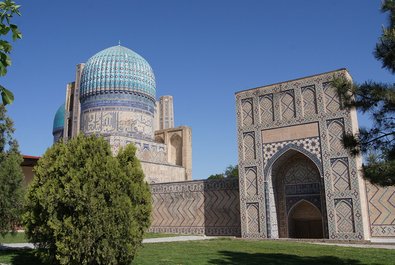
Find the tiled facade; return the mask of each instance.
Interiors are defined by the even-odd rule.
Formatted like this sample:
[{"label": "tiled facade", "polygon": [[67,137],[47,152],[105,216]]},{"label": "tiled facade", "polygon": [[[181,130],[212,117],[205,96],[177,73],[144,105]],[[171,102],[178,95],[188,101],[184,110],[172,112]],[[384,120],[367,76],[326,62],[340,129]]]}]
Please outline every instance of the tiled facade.
[{"label": "tiled facade", "polygon": [[266,238],[295,237],[291,232],[298,226],[304,229],[303,217],[299,216],[301,207],[311,214],[304,216],[315,229],[309,230],[301,237],[309,237],[308,232],[318,237],[340,240],[357,240],[370,239],[366,198],[364,182],[359,171],[361,164],[360,158],[354,158],[342,147],[341,140],[344,132],[355,133],[358,127],[355,111],[341,108],[341,103],[335,90],[330,83],[334,76],[350,77],[346,70],[342,69],[336,71],[248,90],[236,93],[237,128],[238,132],[240,203],[242,237],[250,238]]}]

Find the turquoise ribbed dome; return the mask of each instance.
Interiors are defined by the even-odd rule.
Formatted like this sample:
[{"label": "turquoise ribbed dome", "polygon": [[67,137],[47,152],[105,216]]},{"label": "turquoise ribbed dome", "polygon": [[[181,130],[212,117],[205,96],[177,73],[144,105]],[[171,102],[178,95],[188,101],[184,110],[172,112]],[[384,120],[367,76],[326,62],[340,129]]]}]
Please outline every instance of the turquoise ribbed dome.
[{"label": "turquoise ribbed dome", "polygon": [[65,110],[65,104],[62,104],[58,109],[55,115],[53,125],[53,133],[59,131],[59,130],[63,130],[64,126]]},{"label": "turquoise ribbed dome", "polygon": [[146,60],[138,54],[127,48],[119,45],[111,47],[97,53],[88,60],[82,72],[80,88],[80,97],[83,99],[91,95],[95,95],[111,93],[117,93],[138,94],[150,98],[151,100],[155,100],[156,94],[156,87],[154,74],[152,69]]}]

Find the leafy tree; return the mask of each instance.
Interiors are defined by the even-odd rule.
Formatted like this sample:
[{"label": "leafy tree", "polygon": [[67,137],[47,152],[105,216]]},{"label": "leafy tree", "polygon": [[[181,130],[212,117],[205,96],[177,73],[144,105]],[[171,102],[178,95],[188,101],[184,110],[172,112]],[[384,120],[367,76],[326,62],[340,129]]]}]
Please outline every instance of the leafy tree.
[{"label": "leafy tree", "polygon": [[148,184],[144,180],[144,175],[139,162],[135,155],[136,148],[131,145],[120,151],[116,157],[112,156],[109,143],[102,138],[80,135],[66,143],[59,142],[48,149],[35,168],[35,177],[30,185],[27,197],[27,209],[23,219],[28,238],[40,248],[41,258],[51,264],[130,264],[134,257],[138,248],[141,244],[144,232],[150,223],[151,197]]},{"label": "leafy tree", "polygon": [[208,179],[212,180],[219,179],[223,179],[228,178],[226,179],[238,178],[238,165],[232,166],[233,165],[229,165],[225,170],[225,172],[223,173],[210,175],[208,178]]},{"label": "leafy tree", "polygon": [[208,178],[209,180],[213,180],[224,179],[225,177],[226,176],[222,173],[218,174],[214,174],[209,176]]},{"label": "leafy tree", "polygon": [[19,223],[20,219],[20,215],[22,207],[23,191],[22,187],[23,175],[21,167],[22,157],[19,152],[17,142],[11,137],[14,130],[12,121],[6,114],[6,110],[4,105],[0,104],[0,233],[4,235],[6,233],[11,230],[14,230]]},{"label": "leafy tree", "polygon": [[[11,65],[11,59],[9,55],[12,50],[12,46],[8,40],[10,31],[13,42],[22,38],[22,35],[17,26],[17,25],[10,23],[14,15],[20,16],[21,14],[19,10],[20,6],[13,1],[9,0],[4,1],[0,2],[0,76],[5,76],[7,72],[7,68]],[[2,99],[3,104],[6,105],[12,103],[14,99],[13,93],[4,87],[0,85],[0,92]]]},{"label": "leafy tree", "polygon": [[[363,166],[364,175],[370,182],[384,186],[395,185],[395,97],[395,88],[394,84],[385,84],[378,82],[369,81],[362,84],[356,84],[344,78],[334,78],[333,85],[337,88],[339,95],[343,102],[345,108],[355,108],[365,113],[370,113],[373,123],[372,128],[361,128],[358,135],[346,134],[343,139],[344,146],[354,155],[363,154],[367,157],[366,162]],[[376,46],[374,54],[377,59],[382,62],[382,67],[395,74],[395,2],[392,0],[385,0],[382,5],[382,12],[389,12],[389,26],[383,28],[383,33]]]},{"label": "leafy tree", "polygon": [[225,173],[226,178],[237,178],[239,177],[238,166],[239,165],[233,165],[235,166],[230,165],[226,168]]}]

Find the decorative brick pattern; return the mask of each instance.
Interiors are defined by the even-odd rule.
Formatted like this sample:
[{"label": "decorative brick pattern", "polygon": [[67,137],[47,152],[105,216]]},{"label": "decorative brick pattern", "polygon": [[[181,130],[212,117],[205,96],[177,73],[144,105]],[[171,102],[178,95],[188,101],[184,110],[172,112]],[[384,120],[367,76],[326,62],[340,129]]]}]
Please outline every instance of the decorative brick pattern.
[{"label": "decorative brick pattern", "polygon": [[349,169],[348,163],[348,159],[346,158],[337,158],[335,159],[331,159],[332,172],[333,186],[334,191],[339,192],[350,190],[350,177],[348,167]]},{"label": "decorative brick pattern", "polygon": [[314,85],[312,86],[305,87],[301,89],[302,93],[303,103],[303,114],[304,116],[308,116],[312,115],[317,114],[317,109],[316,96],[315,87]]},{"label": "decorative brick pattern", "polygon": [[336,199],[335,201],[336,217],[336,222],[337,232],[340,233],[353,233],[355,232],[354,221],[354,214],[352,204],[352,200],[350,199]]},{"label": "decorative brick pattern", "polygon": [[370,222],[371,228],[371,237],[395,237],[395,187],[380,187],[366,182],[366,186],[368,202]]},{"label": "decorative brick pattern", "polygon": [[247,233],[254,234],[258,233],[260,232],[259,215],[259,211],[258,204],[254,203],[249,203],[251,204],[247,204],[247,214],[248,218],[247,225]]},{"label": "decorative brick pattern", "polygon": [[246,174],[246,191],[248,196],[252,196],[257,195],[258,192],[257,187],[257,173],[256,167],[250,167],[245,169],[246,171],[245,176]]},{"label": "decorative brick pattern", "polygon": [[336,153],[341,152],[339,151],[343,150],[342,140],[344,133],[344,124],[343,119],[336,119],[328,121],[327,120],[328,132],[329,136],[328,139],[331,152]]},{"label": "decorative brick pattern", "polygon": [[244,136],[244,154],[245,160],[249,160],[254,159],[256,158],[256,154],[255,139],[255,134],[252,132],[248,133],[245,133]]},{"label": "decorative brick pattern", "polygon": [[267,95],[266,95],[259,98],[260,122],[263,123],[269,123],[273,122],[274,118],[273,105],[273,95],[271,94]]},{"label": "decorative brick pattern", "polygon": [[232,235],[236,236],[240,235],[240,218],[238,184],[237,180],[201,180],[199,181],[192,181],[155,184],[151,184],[151,189],[153,205],[152,218],[152,223],[149,231],[153,232],[170,233],[196,234],[217,235]]},{"label": "decorative brick pattern", "polygon": [[250,99],[246,99],[242,101],[243,119],[243,125],[246,126],[251,125],[254,123],[253,108],[253,103],[251,97]]},{"label": "decorative brick pattern", "polygon": [[281,104],[281,116],[283,120],[287,120],[291,119],[295,117],[295,107],[294,94],[292,89],[291,91],[287,91],[282,93],[280,102]]},{"label": "decorative brick pattern", "polygon": [[334,87],[332,87],[330,82],[325,82],[324,84],[323,82],[323,87],[325,102],[325,106],[326,112],[331,113],[335,113],[339,111],[340,109],[340,101],[337,93]]}]

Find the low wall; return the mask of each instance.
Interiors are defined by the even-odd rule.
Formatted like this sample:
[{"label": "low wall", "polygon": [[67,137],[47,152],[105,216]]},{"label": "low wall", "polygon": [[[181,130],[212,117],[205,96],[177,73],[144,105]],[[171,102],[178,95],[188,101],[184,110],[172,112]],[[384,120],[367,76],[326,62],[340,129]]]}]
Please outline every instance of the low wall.
[{"label": "low wall", "polygon": [[370,184],[367,180],[366,182],[366,186],[368,205],[370,224],[370,230],[372,238],[395,238],[395,186],[386,187],[382,187]]},{"label": "low wall", "polygon": [[238,179],[234,180],[202,180],[154,184],[150,184],[153,201],[152,223],[149,232],[166,233],[199,234],[212,235],[223,235],[240,236],[240,215],[239,198]]}]

